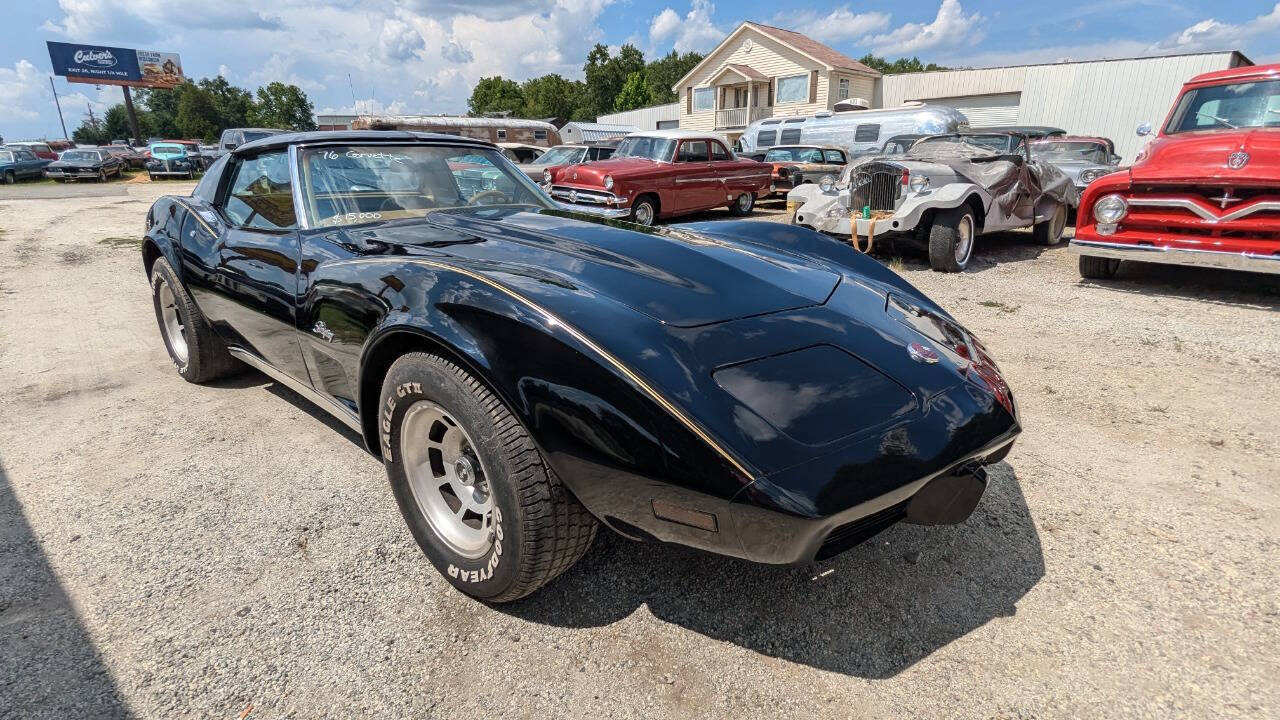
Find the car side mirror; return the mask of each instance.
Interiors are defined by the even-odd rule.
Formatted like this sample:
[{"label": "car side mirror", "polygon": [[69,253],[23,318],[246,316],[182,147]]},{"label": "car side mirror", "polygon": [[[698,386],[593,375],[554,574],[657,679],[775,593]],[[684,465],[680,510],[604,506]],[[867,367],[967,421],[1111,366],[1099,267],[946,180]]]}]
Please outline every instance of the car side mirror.
[{"label": "car side mirror", "polygon": [[1147,122],[1144,122],[1137,127],[1136,134],[1141,137],[1147,136],[1153,133],[1153,129],[1151,123]]},{"label": "car side mirror", "polygon": [[1121,162],[1121,157],[1117,154],[1111,154],[1109,157],[1109,161],[1111,165],[1117,165]]},{"label": "car side mirror", "polygon": [[229,142],[224,144],[224,149],[228,151],[234,150],[239,144],[233,142]]}]

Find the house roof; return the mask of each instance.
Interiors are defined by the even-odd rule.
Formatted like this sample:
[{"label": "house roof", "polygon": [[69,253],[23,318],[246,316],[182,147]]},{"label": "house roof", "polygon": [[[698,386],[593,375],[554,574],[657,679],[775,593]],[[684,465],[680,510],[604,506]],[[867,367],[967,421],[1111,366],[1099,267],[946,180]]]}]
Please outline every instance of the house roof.
[{"label": "house roof", "polygon": [[733,72],[749,80],[763,81],[768,80],[768,77],[751,67],[740,64],[725,64],[713,77],[713,79],[727,71]]},{"label": "house roof", "polygon": [[[830,69],[843,70],[879,78],[881,73],[870,67],[800,33],[754,22],[747,21],[742,23],[723,40],[697,65],[692,68],[673,86],[673,90],[679,92],[681,87],[693,76],[702,69],[716,53],[748,29],[768,37]],[[751,79],[766,79],[752,67],[751,71],[759,76]],[[733,65],[725,65],[734,68],[747,66]]]}]

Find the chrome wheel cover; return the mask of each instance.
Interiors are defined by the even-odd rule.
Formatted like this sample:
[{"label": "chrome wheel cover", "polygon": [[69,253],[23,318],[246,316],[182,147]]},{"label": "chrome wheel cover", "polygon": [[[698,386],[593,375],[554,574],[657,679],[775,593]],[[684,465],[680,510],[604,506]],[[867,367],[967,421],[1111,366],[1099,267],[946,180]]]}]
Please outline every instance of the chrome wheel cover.
[{"label": "chrome wheel cover", "polygon": [[654,210],[652,205],[648,203],[642,203],[635,208],[634,214],[636,223],[647,226],[652,224],[654,220]]},{"label": "chrome wheel cover", "polygon": [[751,208],[752,200],[750,195],[744,193],[738,197],[737,204],[740,210],[745,212]]},{"label": "chrome wheel cover", "polygon": [[408,410],[403,420],[400,441],[400,455],[412,495],[420,512],[434,533],[451,551],[470,559],[482,558],[492,549],[494,534],[494,504],[486,470],[479,459],[469,435],[447,411],[430,401],[419,401]]},{"label": "chrome wheel cover", "polygon": [[956,263],[962,267],[966,265],[972,252],[974,231],[974,222],[971,215],[963,215],[957,227],[957,235],[954,253]]},{"label": "chrome wheel cover", "polygon": [[157,288],[157,298],[159,305],[163,330],[168,344],[173,354],[180,364],[185,364],[188,359],[188,346],[185,326],[179,313],[175,296],[171,289],[165,281],[161,279]]},{"label": "chrome wheel cover", "polygon": [[1054,242],[1061,238],[1065,231],[1067,212],[1065,205],[1060,205],[1055,213],[1050,226],[1051,241]]}]

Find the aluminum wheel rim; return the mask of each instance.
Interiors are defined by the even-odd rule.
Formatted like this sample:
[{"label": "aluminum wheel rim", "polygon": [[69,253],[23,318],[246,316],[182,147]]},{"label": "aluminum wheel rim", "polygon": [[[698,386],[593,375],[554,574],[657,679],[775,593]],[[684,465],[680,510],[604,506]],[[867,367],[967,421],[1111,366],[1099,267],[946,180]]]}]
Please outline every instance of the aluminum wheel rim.
[{"label": "aluminum wheel rim", "polygon": [[486,555],[494,543],[494,504],[487,473],[475,450],[470,437],[457,421],[441,407],[429,401],[419,401],[410,408],[404,417],[400,441],[401,458],[415,503],[435,535],[452,551],[468,559],[477,559]]},{"label": "aluminum wheel rim", "polygon": [[635,213],[637,223],[644,225],[650,225],[653,221],[653,207],[647,203],[642,203],[636,208]]},{"label": "aluminum wheel rim", "polygon": [[973,221],[971,216],[966,215],[962,217],[957,229],[957,238],[955,250],[955,259],[958,264],[964,266],[967,262],[972,249],[973,241]]},{"label": "aluminum wheel rim", "polygon": [[1062,236],[1065,230],[1066,216],[1067,215],[1065,206],[1060,206],[1056,212],[1051,225],[1050,230],[1052,234],[1052,239],[1056,240]]},{"label": "aluminum wheel rim", "polygon": [[751,200],[749,195],[745,194],[739,196],[737,203],[740,210],[745,211],[749,209],[751,205]]},{"label": "aluminum wheel rim", "polygon": [[178,311],[176,299],[172,291],[166,282],[161,280],[158,289],[158,299],[160,306],[162,324],[168,344],[176,359],[181,363],[186,363],[188,356],[188,345],[185,333],[185,326]]}]

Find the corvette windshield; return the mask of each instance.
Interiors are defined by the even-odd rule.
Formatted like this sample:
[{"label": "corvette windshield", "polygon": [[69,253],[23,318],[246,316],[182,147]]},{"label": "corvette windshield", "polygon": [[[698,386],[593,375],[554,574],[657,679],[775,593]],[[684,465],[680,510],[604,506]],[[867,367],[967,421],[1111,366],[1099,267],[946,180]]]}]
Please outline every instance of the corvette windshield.
[{"label": "corvette windshield", "polygon": [[579,162],[582,158],[585,148],[566,146],[560,146],[551,149],[537,159],[536,163],[540,165],[562,165],[571,164]]},{"label": "corvette windshield", "polygon": [[1065,141],[1063,142],[1042,142],[1034,143],[1030,146],[1032,158],[1053,162],[1084,162],[1098,164],[1107,164],[1109,157],[1105,144],[1095,142],[1077,141]]},{"label": "corvette windshield", "polygon": [[624,139],[614,153],[613,158],[626,157],[634,157],[663,162],[671,161],[676,143],[675,139],[646,136],[632,136]]},{"label": "corvette windshield", "polygon": [[1266,81],[1226,84],[1194,89],[1186,92],[1181,97],[1166,129],[1169,134],[1189,131],[1251,127],[1265,127],[1280,128],[1280,79]]},{"label": "corvette windshield", "polygon": [[334,146],[300,150],[303,196],[310,223],[316,227],[341,226],[423,216],[436,209],[491,205],[531,205],[541,207],[554,207],[553,202],[522,172],[516,170],[500,152],[490,149],[417,145],[372,145],[368,146]]}]

